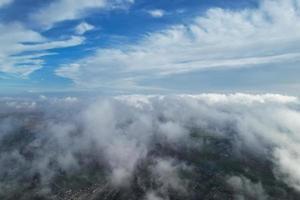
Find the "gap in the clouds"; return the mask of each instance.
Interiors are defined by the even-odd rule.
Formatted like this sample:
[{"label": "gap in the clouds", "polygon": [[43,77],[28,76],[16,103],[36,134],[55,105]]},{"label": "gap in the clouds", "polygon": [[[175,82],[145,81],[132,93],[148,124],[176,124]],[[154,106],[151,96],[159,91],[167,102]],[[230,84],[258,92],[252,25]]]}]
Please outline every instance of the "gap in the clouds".
[{"label": "gap in the clouds", "polygon": [[5,8],[0,11],[0,20],[7,23],[12,22],[20,22],[24,24],[26,24],[26,26],[31,26],[34,24],[30,24],[29,15],[34,12],[38,11],[38,10],[51,2],[53,0],[44,0],[40,1],[36,0],[14,0],[10,5],[3,7]]}]

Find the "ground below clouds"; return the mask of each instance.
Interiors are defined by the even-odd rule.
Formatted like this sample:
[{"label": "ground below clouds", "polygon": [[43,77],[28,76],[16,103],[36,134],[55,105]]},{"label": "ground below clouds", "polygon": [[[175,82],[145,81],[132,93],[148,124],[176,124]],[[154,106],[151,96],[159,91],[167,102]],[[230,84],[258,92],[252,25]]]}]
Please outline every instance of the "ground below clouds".
[{"label": "ground below clouds", "polygon": [[100,98],[92,100],[85,100],[73,97],[61,98],[48,98],[44,96],[34,99],[10,98],[0,98],[0,199],[7,200],[57,199],[72,200],[94,200],[98,199],[117,200],[132,200],[229,199],[300,199],[300,193],[300,127],[299,123],[300,118],[299,101],[296,97],[268,94],[259,95],[237,94],[228,95],[216,94],[203,94],[199,95],[151,96],[122,96],[111,98]]}]

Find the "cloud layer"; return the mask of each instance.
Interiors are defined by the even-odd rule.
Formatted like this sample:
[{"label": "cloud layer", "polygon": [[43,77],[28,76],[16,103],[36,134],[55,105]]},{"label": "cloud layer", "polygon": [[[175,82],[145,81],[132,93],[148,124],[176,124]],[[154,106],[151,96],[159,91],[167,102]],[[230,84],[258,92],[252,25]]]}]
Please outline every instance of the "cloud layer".
[{"label": "cloud layer", "polygon": [[47,28],[52,27],[55,23],[64,21],[68,20],[72,20],[81,18],[86,15],[88,10],[97,9],[110,9],[127,6],[134,2],[133,0],[115,0],[111,1],[103,0],[78,0],[74,1],[68,0],[59,0],[51,3],[45,9],[41,9],[39,12],[32,14],[32,18],[39,23]]},{"label": "cloud layer", "polygon": [[[205,194],[206,180],[211,180],[213,184],[221,184],[222,190],[214,191],[212,186],[208,187],[214,195],[233,193],[237,197],[264,199],[269,195],[279,194],[283,198],[288,198],[285,192],[289,186],[290,195],[296,195],[300,190],[299,161],[300,153],[299,144],[300,140],[299,135],[300,127],[297,123],[300,119],[299,105],[300,101],[295,97],[270,94],[259,95],[237,94],[228,95],[216,94],[203,94],[199,95],[153,96],[122,96],[111,98],[84,101],[73,97],[61,98],[49,98],[42,96],[38,99],[19,99],[5,98],[1,99],[0,137],[1,147],[0,161],[1,171],[0,195],[9,195],[10,191],[17,195],[13,188],[19,188],[24,180],[35,180],[41,194],[55,195],[55,188],[52,183],[61,184],[59,177],[74,176],[80,178],[78,174],[90,169],[92,174],[101,172],[99,190],[106,191],[105,187],[124,188],[129,192],[135,184],[140,185],[141,193],[131,191],[132,195],[141,194],[144,199],[168,199],[174,189],[181,198],[196,199]],[[281,193],[271,192],[278,189]],[[93,174],[94,178],[100,176]]]}]

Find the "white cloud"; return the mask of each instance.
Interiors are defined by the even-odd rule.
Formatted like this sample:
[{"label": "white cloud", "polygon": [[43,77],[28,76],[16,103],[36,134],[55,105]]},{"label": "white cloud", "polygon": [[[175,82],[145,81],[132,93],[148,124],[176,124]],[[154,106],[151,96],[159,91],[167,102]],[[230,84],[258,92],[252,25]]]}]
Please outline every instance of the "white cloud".
[{"label": "white cloud", "polygon": [[[36,146],[41,145],[38,156],[28,161],[16,158],[16,160],[22,162],[12,166],[5,163],[4,155],[0,156],[0,164],[3,168],[0,173],[5,173],[12,167],[16,170],[27,164],[31,170],[40,170],[45,179],[51,177],[54,169],[49,167],[53,161],[57,161],[58,165],[67,171],[77,166],[75,155],[79,152],[81,156],[88,159],[85,153],[89,152],[92,159],[109,167],[108,171],[111,182],[116,185],[126,185],[131,182],[132,175],[140,161],[146,158],[154,181],[160,186],[147,194],[145,199],[159,199],[162,194],[170,188],[184,192],[187,181],[179,175],[178,171],[182,169],[194,170],[193,168],[172,157],[157,157],[161,152],[156,148],[164,135],[170,135],[171,131],[179,132],[179,127],[184,127],[188,130],[202,130],[207,134],[216,134],[230,139],[234,151],[233,156],[239,151],[251,153],[265,162],[270,163],[276,177],[300,192],[300,134],[300,109],[300,101],[297,97],[269,94],[254,95],[246,94],[201,94],[199,95],[147,96],[123,96],[114,98],[100,99],[86,105],[82,105],[79,98],[72,102],[67,98],[54,99],[50,97],[34,101],[30,100],[18,100],[11,98],[0,98],[0,111],[5,117],[7,113],[14,113],[8,117],[12,122],[6,121],[0,121],[0,130],[7,132],[22,126],[34,128],[33,132],[42,133],[43,142],[36,141],[39,137],[31,145]],[[252,182],[248,179],[237,174],[226,181],[236,190],[238,196],[243,195],[257,199],[264,199],[266,194],[262,186],[268,183]],[[42,118],[32,118],[40,121],[31,124],[30,115],[26,115],[28,120],[14,121],[16,114],[26,110],[30,113],[44,113]],[[181,137],[174,137],[171,139],[190,148],[196,138],[190,138],[190,132],[182,130]],[[5,157],[14,156],[17,151],[13,151]],[[179,147],[172,144],[171,149],[175,150]],[[171,123],[167,128],[161,129],[165,124]],[[80,134],[74,134],[78,128]],[[159,151],[157,156],[153,150]],[[37,127],[32,126],[37,123]]]},{"label": "white cloud", "polygon": [[5,6],[8,5],[14,1],[15,0],[0,0],[0,8]]},{"label": "white cloud", "polygon": [[[257,8],[238,10],[232,10],[217,8],[210,9],[202,16],[196,17],[192,23],[185,25],[178,25],[170,27],[164,30],[148,34],[136,44],[132,44],[118,48],[102,49],[98,49],[94,54],[70,64],[61,66],[56,72],[57,75],[71,79],[80,86],[91,87],[101,86],[114,83],[117,85],[117,80],[125,80],[129,78],[138,80],[155,76],[161,76],[170,75],[176,73],[184,73],[196,70],[205,70],[213,68],[223,68],[228,69],[236,67],[241,67],[262,66],[276,64],[299,63],[300,59],[300,49],[298,44],[300,41],[300,26],[298,22],[300,19],[300,0],[262,0]],[[111,76],[110,80],[106,79]]]},{"label": "white cloud", "polygon": [[186,183],[178,176],[178,172],[180,169],[189,168],[185,165],[175,160],[171,159],[157,159],[155,162],[154,166],[152,167],[151,172],[153,173],[153,177],[156,177],[158,182],[161,183],[160,191],[163,193],[169,189],[170,188],[171,188],[181,193],[186,191]]},{"label": "white cloud", "polygon": [[147,193],[145,197],[145,200],[164,200],[164,199],[158,196],[155,192],[151,191]]},{"label": "white cloud", "polygon": [[267,93],[263,95],[247,94],[243,93],[227,94],[229,95],[221,94],[213,94],[209,93],[211,94],[191,95],[178,95],[184,98],[187,97],[196,99],[200,101],[205,101],[207,104],[212,105],[220,103],[223,104],[230,104],[234,103],[239,104],[250,105],[260,103],[280,103],[284,104],[291,103],[298,103],[298,98],[293,96],[288,96],[276,94],[269,94]]},{"label": "white cloud", "polygon": [[134,2],[131,0],[115,0],[111,1],[103,0],[57,0],[59,1],[54,1],[50,3],[47,7],[43,8],[38,12],[32,15],[32,19],[39,23],[41,25],[47,28],[51,28],[55,23],[67,20],[71,20],[78,19],[86,15],[86,10],[97,9],[111,9],[123,7]]},{"label": "white cloud", "polygon": [[252,199],[264,200],[268,199],[266,194],[261,184],[262,183],[254,183],[250,180],[244,177],[232,176],[234,177],[231,177],[227,180],[230,186],[233,187],[233,188],[235,192],[234,199]]},{"label": "white cloud", "polygon": [[[10,75],[20,75],[22,78],[43,67],[45,63],[43,57],[55,54],[47,52],[47,50],[61,48],[76,46],[82,44],[86,39],[80,35],[95,28],[93,26],[87,23],[83,22],[76,27],[75,29],[77,36],[73,36],[63,39],[48,39],[41,35],[38,31],[32,30],[19,23],[14,23],[0,24],[0,41],[1,45],[0,50],[0,71]],[[114,1],[98,0],[58,0],[56,1],[52,1],[47,5],[31,15],[31,18],[40,26],[48,28],[52,27],[55,23],[67,20],[77,19],[86,15],[86,10],[99,8],[108,9],[123,8],[133,3],[133,0],[118,0]],[[13,0],[0,0],[0,7],[13,2]]]},{"label": "white cloud", "polygon": [[80,45],[85,41],[83,37],[76,36],[63,40],[49,40],[37,32],[24,27],[20,24],[15,24],[10,24],[6,25],[0,24],[0,41],[1,45],[0,50],[0,72],[17,75],[26,76],[38,69],[42,67],[44,63],[43,57],[46,56],[54,54],[47,52],[47,50],[59,48],[63,48]]},{"label": "white cloud", "polygon": [[84,22],[80,23],[80,24],[76,26],[75,31],[78,35],[81,35],[85,33],[94,29],[95,27],[92,25],[85,22]]},{"label": "white cloud", "polygon": [[165,15],[165,11],[161,9],[157,9],[153,10],[149,10],[148,13],[148,14],[155,18],[160,18],[164,16]]}]

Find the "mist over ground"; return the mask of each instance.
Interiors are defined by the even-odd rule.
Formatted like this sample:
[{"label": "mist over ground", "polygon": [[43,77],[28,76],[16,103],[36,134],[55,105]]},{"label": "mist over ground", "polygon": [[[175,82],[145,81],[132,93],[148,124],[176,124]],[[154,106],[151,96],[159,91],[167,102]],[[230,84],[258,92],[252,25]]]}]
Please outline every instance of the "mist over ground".
[{"label": "mist over ground", "polygon": [[1,97],[0,104],[0,199],[6,200],[27,199],[109,199],[171,200],[176,199],[300,199],[300,100],[296,97],[271,94],[252,95],[248,94],[202,94],[196,95],[147,96],[137,95],[111,97],[89,100],[73,97],[58,98],[42,96],[35,99]]}]

